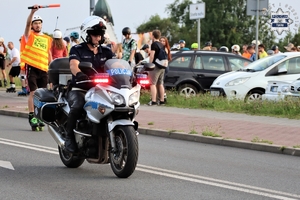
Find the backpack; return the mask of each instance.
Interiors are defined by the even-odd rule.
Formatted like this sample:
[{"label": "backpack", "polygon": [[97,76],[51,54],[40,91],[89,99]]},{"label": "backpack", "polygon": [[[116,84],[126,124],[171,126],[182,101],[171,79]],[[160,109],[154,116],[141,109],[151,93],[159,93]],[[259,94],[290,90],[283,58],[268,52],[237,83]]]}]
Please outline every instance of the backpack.
[{"label": "backpack", "polygon": [[159,52],[157,56],[157,57],[154,62],[156,65],[157,66],[161,69],[166,69],[168,65],[168,56],[165,50],[165,46],[164,48],[163,44],[161,48],[158,44],[159,48]]},{"label": "backpack", "polygon": [[[129,43],[128,45],[129,49],[131,49],[133,41],[136,41],[132,38]],[[126,39],[123,40],[123,46],[125,43]],[[136,50],[136,49],[135,48],[135,50]]]}]

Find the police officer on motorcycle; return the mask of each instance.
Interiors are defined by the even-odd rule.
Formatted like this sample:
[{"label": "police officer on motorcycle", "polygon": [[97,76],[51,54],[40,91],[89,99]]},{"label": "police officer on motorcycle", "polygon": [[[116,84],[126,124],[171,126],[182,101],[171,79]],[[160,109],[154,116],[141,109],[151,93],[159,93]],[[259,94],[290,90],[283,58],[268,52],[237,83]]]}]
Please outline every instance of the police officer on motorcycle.
[{"label": "police officer on motorcycle", "polygon": [[88,89],[87,84],[75,84],[77,82],[89,79],[88,75],[80,71],[79,66],[79,62],[90,62],[95,69],[99,72],[103,72],[103,67],[106,60],[110,59],[114,56],[112,52],[109,48],[100,45],[104,43],[104,36],[106,28],[106,24],[105,20],[97,16],[91,16],[86,18],[81,26],[81,37],[84,42],[81,43],[72,47],[70,51],[69,57],[70,69],[72,73],[72,82],[71,84],[72,88],[69,92],[67,98],[70,109],[69,116],[67,123],[66,131],[65,150],[71,153],[77,152],[77,147],[73,130],[76,125],[76,121],[82,116],[84,103],[85,103],[85,94]]}]

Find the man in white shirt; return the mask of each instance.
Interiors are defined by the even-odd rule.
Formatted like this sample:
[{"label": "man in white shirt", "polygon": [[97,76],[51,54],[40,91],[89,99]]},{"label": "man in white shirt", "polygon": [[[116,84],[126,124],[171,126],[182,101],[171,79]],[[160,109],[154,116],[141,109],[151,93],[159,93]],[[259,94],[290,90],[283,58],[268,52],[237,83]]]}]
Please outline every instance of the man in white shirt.
[{"label": "man in white shirt", "polygon": [[15,87],[15,83],[13,79],[14,77],[18,77],[20,73],[20,53],[18,49],[14,47],[14,46],[13,42],[8,42],[8,47],[10,50],[10,59],[11,59],[7,66],[8,67],[12,66],[11,67],[9,74],[10,84],[11,87],[9,89],[8,87],[6,92],[16,92]]},{"label": "man in white shirt", "polygon": [[146,58],[150,56],[150,49],[148,44],[144,44],[141,49],[142,51],[143,49],[145,56],[144,54],[144,58]]}]

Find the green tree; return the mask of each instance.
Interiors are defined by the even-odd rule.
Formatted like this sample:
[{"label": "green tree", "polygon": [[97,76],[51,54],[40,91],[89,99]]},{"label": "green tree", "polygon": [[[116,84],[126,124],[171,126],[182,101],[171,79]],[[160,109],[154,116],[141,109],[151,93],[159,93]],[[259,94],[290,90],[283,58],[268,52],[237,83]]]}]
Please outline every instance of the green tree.
[{"label": "green tree", "polygon": [[137,33],[140,33],[151,32],[156,29],[160,30],[163,36],[167,36],[170,43],[170,44],[174,43],[178,38],[180,34],[179,31],[179,25],[171,21],[170,18],[162,19],[161,19],[159,15],[154,15],[149,18],[149,21],[145,22],[145,23],[140,25],[137,29]]},{"label": "green tree", "polygon": [[288,45],[287,44],[293,41],[293,34],[290,32],[288,32],[284,38],[279,39],[279,40],[277,44],[277,47],[278,45],[280,51],[282,52],[286,52],[286,49],[283,47]]},{"label": "green tree", "polygon": [[293,43],[294,45],[294,46],[298,47],[296,46],[300,46],[300,28],[299,28],[297,33],[293,34],[292,32],[289,32],[284,39],[284,42],[287,42],[283,45],[287,45],[289,43]]},{"label": "green tree", "polygon": [[186,46],[189,47],[192,43],[197,42],[197,21],[195,20],[189,20],[189,5],[193,3],[191,0],[182,0],[184,1],[179,0],[175,0],[174,3],[170,4],[167,5],[166,10],[170,17],[170,20],[175,23],[179,25],[178,36],[176,42],[177,42],[181,39],[185,40],[186,42]]},{"label": "green tree", "polygon": [[288,43],[290,43],[294,44],[295,47],[300,46],[300,28],[298,32],[293,34],[292,32],[287,32],[287,33],[284,38],[282,38],[278,41],[277,46],[278,46],[280,51],[282,52],[286,52],[287,50],[283,47],[288,45]]},{"label": "green tree", "polygon": [[[213,45],[219,47],[224,45],[230,47],[234,44],[248,44],[255,39],[256,27],[256,21],[255,16],[247,16],[246,11],[246,0],[228,0],[224,1],[216,0],[203,0],[205,3],[206,11],[206,15],[204,19],[201,19],[201,38],[202,44],[208,41],[212,41]],[[174,3],[168,5],[166,9],[171,17],[171,20],[181,25],[180,33],[187,36],[188,40],[197,41],[197,25],[196,20],[190,20],[189,17],[188,9],[192,1],[188,0],[175,0]],[[260,17],[259,32],[259,40],[263,41],[263,43],[273,43],[275,37],[273,32],[271,32],[266,20],[262,17]]]},{"label": "green tree", "polygon": [[[268,23],[269,18],[270,20],[270,16],[262,16],[264,17],[260,17],[259,32],[259,38],[265,46],[267,48],[265,49],[266,51],[269,50],[274,45],[276,37],[273,30],[272,32],[269,24]],[[255,36],[254,37],[255,39]]]}]

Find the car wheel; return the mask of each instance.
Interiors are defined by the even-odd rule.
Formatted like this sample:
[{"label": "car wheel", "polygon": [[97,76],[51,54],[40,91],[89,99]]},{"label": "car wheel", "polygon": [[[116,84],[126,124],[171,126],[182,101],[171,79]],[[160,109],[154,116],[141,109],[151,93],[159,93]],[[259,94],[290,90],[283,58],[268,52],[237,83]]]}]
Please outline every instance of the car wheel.
[{"label": "car wheel", "polygon": [[181,85],[178,90],[179,94],[187,97],[193,96],[197,96],[196,95],[198,92],[197,88],[194,86],[190,84],[183,84],[185,85]]},{"label": "car wheel", "polygon": [[246,100],[246,102],[260,101],[262,100],[262,96],[264,93],[264,91],[260,90],[254,90],[250,92],[249,92],[245,100]]}]

